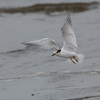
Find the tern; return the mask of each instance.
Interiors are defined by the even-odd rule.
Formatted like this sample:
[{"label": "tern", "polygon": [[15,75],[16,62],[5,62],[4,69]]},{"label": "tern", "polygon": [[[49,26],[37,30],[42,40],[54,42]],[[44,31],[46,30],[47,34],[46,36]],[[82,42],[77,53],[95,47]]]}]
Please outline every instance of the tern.
[{"label": "tern", "polygon": [[54,48],[57,49],[53,52],[52,56],[56,55],[56,56],[65,58],[69,58],[67,59],[67,63],[71,63],[71,62],[75,64],[77,63],[81,63],[83,61],[84,57],[84,55],[82,54],[78,54],[75,52],[78,47],[76,42],[76,38],[72,27],[72,24],[70,15],[68,15],[66,21],[61,29],[61,31],[63,39],[64,43],[63,41],[63,45],[62,49],[53,39],[48,38],[44,38],[40,40],[25,42],[23,42],[23,44],[31,46],[29,45],[31,45],[35,46],[33,45],[40,46],[42,48],[46,49],[50,49]]}]

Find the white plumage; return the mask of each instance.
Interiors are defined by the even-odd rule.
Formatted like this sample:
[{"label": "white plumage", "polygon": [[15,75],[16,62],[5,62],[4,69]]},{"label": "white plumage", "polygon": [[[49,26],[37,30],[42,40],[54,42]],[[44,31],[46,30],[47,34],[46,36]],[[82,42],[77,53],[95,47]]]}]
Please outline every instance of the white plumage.
[{"label": "white plumage", "polygon": [[59,45],[52,39],[46,38],[42,38],[44,39],[34,41],[26,42],[21,43],[23,44],[32,46],[30,45],[36,45],[42,47],[40,48],[48,49],[57,48],[55,49],[60,49]]},{"label": "white plumage", "polygon": [[65,23],[61,29],[63,40],[64,41],[62,49],[53,39],[45,38],[44,38],[40,40],[33,41],[27,42],[23,42],[23,44],[28,45],[36,45],[42,47],[40,48],[48,49],[55,48],[58,50],[54,51],[54,52],[52,56],[55,55],[59,57],[70,58],[66,61],[69,63],[72,61],[74,64],[79,63],[81,63],[83,61],[84,57],[84,55],[82,54],[76,54],[75,52],[78,47],[76,42],[76,38],[73,30],[70,16],[68,14],[67,19]]},{"label": "white plumage", "polygon": [[72,26],[71,19],[69,15],[68,15],[67,19],[64,25],[63,26],[62,30],[61,28],[62,33],[63,41],[64,39],[63,49],[71,50],[72,51],[76,51],[77,46],[76,39]]}]

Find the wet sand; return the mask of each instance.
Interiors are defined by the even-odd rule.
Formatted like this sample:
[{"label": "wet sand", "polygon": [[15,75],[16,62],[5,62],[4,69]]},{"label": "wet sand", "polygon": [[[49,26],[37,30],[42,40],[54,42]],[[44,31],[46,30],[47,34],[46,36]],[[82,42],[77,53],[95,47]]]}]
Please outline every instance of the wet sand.
[{"label": "wet sand", "polygon": [[55,12],[69,11],[72,12],[80,12],[88,10],[97,8],[99,4],[99,2],[94,2],[86,3],[82,2],[84,3],[80,2],[76,2],[78,3],[66,3],[52,4],[53,3],[49,4],[51,3],[45,4],[37,4],[26,7],[11,8],[1,8],[0,11],[2,13],[8,13],[12,14],[17,13],[25,13],[23,14],[27,13],[40,12],[46,12],[44,13],[49,14]]}]

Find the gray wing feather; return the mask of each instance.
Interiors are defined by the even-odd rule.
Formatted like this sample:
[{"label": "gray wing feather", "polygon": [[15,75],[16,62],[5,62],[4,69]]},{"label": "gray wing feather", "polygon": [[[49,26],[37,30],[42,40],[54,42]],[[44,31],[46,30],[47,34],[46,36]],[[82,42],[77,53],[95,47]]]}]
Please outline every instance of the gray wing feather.
[{"label": "gray wing feather", "polygon": [[77,46],[76,39],[72,26],[71,19],[69,15],[68,14],[67,19],[64,25],[63,26],[62,30],[61,28],[62,34],[62,36],[64,40],[63,48],[61,49],[66,49],[72,51],[76,51]]},{"label": "gray wing feather", "polygon": [[60,49],[60,46],[52,39],[46,38],[42,38],[44,39],[33,41],[27,42],[23,42],[22,44],[28,45],[32,45],[35,46],[33,45],[40,46],[41,48],[48,49],[52,49],[53,48]]}]

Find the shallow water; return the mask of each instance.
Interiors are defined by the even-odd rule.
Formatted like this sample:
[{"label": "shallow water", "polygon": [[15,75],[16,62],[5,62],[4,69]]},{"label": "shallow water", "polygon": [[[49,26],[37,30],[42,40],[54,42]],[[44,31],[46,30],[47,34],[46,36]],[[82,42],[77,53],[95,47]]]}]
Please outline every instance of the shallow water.
[{"label": "shallow water", "polygon": [[63,58],[59,58],[55,56],[51,57],[52,53],[54,49],[50,50],[41,50],[38,48],[34,46],[35,47],[25,47],[25,46],[21,44],[21,42],[34,40],[41,39],[45,37],[53,38],[56,42],[62,46],[62,39],[60,30],[66,19],[67,13],[65,12],[55,12],[51,14],[53,15],[47,15],[41,12],[42,13],[33,13],[23,14],[19,13],[13,14],[8,14],[4,13],[0,14],[0,23],[1,21],[0,28],[0,64],[0,100],[56,100],[87,100],[85,99],[92,100],[99,100],[100,98],[100,81],[99,77],[100,73],[100,52],[99,54],[100,45],[99,47],[100,41],[100,33],[99,35],[100,29],[100,6],[98,6],[98,8],[78,13],[71,13],[71,15],[73,26],[77,40],[78,47],[77,52],[77,53],[81,53],[85,54],[85,59],[83,63],[78,65],[70,64],[70,65],[65,63],[67,59]]}]

